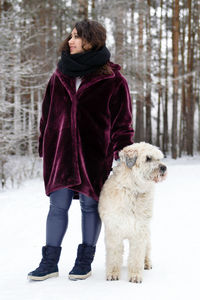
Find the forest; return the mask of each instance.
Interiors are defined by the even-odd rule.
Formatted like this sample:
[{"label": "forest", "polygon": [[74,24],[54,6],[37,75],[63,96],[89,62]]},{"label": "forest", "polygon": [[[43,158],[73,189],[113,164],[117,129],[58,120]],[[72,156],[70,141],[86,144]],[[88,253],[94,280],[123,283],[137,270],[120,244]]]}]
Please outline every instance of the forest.
[{"label": "forest", "polygon": [[[21,158],[28,157],[33,163],[29,171],[31,175],[38,158],[38,140],[42,101],[48,80],[55,69],[60,56],[59,49],[62,42],[71,31],[77,21],[87,18],[99,21],[107,30],[107,46],[111,53],[111,60],[120,65],[122,74],[127,78],[131,94],[133,109],[133,125],[135,132],[134,142],[144,141],[157,145],[166,155],[175,159],[184,155],[192,156],[200,152],[200,0],[76,0],[0,0],[0,178],[3,187],[8,174],[12,174],[14,163]],[[20,175],[19,164],[16,170]]]}]

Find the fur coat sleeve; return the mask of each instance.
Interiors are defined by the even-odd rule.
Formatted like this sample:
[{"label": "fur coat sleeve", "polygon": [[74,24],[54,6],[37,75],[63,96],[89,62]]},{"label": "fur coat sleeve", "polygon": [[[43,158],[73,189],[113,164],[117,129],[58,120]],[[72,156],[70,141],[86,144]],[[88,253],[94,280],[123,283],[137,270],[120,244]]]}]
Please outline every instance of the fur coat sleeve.
[{"label": "fur coat sleeve", "polygon": [[126,80],[123,80],[115,94],[113,95],[110,103],[111,119],[111,139],[113,146],[114,158],[117,159],[119,158],[118,153],[121,149],[129,144],[133,144],[133,139],[132,116],[132,106],[131,99],[128,86]]},{"label": "fur coat sleeve", "polygon": [[50,103],[51,93],[51,79],[50,79],[47,85],[46,91],[45,94],[42,105],[42,115],[40,121],[40,128],[39,145],[38,149],[39,155],[41,158],[43,155],[42,151],[43,139],[44,133],[47,122],[48,115]]}]

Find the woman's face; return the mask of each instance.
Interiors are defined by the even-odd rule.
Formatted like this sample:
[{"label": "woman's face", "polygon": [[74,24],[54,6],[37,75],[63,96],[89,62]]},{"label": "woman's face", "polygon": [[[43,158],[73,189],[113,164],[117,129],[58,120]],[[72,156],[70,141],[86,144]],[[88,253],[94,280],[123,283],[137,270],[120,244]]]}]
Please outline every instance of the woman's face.
[{"label": "woman's face", "polygon": [[[75,54],[83,52],[91,49],[92,47],[90,43],[84,42],[83,42],[82,38],[79,37],[77,31],[75,27],[72,31],[71,36],[71,37],[68,42],[70,50],[70,54]],[[84,46],[84,50],[83,48]]]}]

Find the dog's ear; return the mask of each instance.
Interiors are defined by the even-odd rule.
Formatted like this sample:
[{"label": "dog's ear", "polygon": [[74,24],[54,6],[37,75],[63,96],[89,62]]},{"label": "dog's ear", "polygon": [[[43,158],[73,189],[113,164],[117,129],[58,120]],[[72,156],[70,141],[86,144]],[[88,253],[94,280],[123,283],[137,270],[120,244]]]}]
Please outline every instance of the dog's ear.
[{"label": "dog's ear", "polygon": [[137,156],[132,157],[126,156],[125,158],[127,167],[131,169],[135,164],[137,159]]},{"label": "dog's ear", "polygon": [[134,150],[129,148],[130,147],[125,147],[124,149],[119,152],[119,156],[121,161],[124,161],[126,163],[127,167],[131,169],[135,164],[137,159],[137,151]]}]

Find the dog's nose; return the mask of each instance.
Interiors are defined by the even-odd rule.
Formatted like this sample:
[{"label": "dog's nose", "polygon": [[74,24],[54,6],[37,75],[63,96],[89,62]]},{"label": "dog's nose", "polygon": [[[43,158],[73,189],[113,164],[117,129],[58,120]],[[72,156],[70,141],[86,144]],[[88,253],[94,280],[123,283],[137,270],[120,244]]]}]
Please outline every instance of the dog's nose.
[{"label": "dog's nose", "polygon": [[160,165],[160,170],[162,173],[166,172],[167,168],[165,165]]}]

